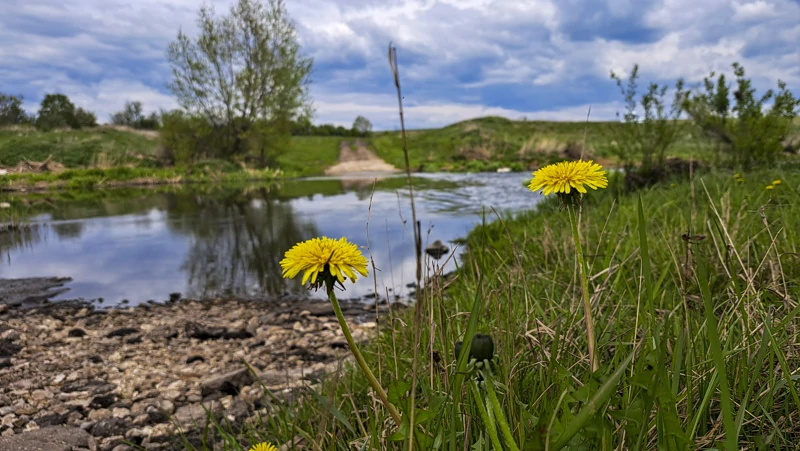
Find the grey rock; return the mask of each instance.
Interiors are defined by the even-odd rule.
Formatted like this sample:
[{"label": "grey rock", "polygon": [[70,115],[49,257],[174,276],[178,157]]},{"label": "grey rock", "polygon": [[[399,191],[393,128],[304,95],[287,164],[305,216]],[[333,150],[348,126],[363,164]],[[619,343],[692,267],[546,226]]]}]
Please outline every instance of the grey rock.
[{"label": "grey rock", "polygon": [[205,425],[208,415],[212,415],[217,419],[222,411],[222,406],[220,402],[216,401],[211,402],[190,404],[185,405],[177,409],[174,416],[175,421],[184,428],[192,428],[196,425],[201,426]]},{"label": "grey rock", "polygon": [[252,384],[254,381],[253,375],[248,368],[241,368],[241,369],[223,374],[206,380],[201,383],[201,392],[204,396],[216,392],[221,392],[229,394],[237,394],[244,386]]},{"label": "grey rock", "polygon": [[71,451],[77,448],[89,449],[93,451],[97,449],[96,442],[90,434],[83,430],[73,427],[53,426],[38,429],[9,437],[0,437],[0,450],[19,451]]}]

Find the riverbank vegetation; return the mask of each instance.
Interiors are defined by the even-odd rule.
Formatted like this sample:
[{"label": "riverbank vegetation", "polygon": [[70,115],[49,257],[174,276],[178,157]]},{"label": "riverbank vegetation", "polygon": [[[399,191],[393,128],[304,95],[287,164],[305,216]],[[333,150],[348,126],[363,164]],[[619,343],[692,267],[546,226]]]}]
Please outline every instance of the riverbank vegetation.
[{"label": "riverbank vegetation", "polygon": [[[610,187],[582,196],[576,227],[558,199],[546,199],[534,210],[502,218],[486,211],[486,221],[467,236],[457,251],[465,251],[457,274],[443,277],[435,260],[425,260],[425,285],[417,292],[414,311],[383,323],[378,338],[364,353],[365,360],[309,390],[292,407],[240,431],[219,423],[216,429],[231,449],[259,442],[307,446],[314,449],[664,449],[787,449],[800,440],[800,398],[797,385],[800,296],[798,256],[800,208],[796,202],[800,185],[800,165],[789,158],[785,139],[798,104],[781,86],[783,98],[766,111],[739,89],[730,105],[693,93],[675,97],[678,103],[690,109],[699,129],[719,140],[713,148],[720,160],[715,170],[659,173],[659,165],[666,164],[669,146],[651,149],[640,144],[676,136],[666,115],[656,113],[644,127],[616,142],[635,163],[610,176]],[[725,120],[722,129],[699,122],[697,115],[712,104]],[[644,183],[630,184],[631,173],[644,178]],[[475,348],[460,353],[464,341]],[[662,90],[653,87],[646,95],[658,95]],[[376,377],[364,377],[366,365]],[[633,116],[624,123],[634,129]]]}]

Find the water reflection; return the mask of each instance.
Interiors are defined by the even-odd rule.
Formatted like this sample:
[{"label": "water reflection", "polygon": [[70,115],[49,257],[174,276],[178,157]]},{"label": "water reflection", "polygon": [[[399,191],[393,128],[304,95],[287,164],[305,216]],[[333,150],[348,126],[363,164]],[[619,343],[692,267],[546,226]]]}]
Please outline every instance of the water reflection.
[{"label": "water reflection", "polygon": [[[255,186],[231,188],[188,187],[164,191],[130,190],[87,193],[80,198],[52,195],[43,200],[28,196],[11,199],[13,213],[26,218],[33,227],[21,233],[0,234],[0,249],[6,258],[0,265],[0,277],[71,276],[70,290],[56,299],[105,297],[108,306],[127,298],[133,304],[150,300],[163,300],[176,291],[192,297],[223,295],[256,295],[303,291],[298,280],[282,280],[279,263],[285,251],[298,242],[315,236],[346,237],[373,256],[378,271],[352,285],[348,281],[345,297],[359,297],[374,293],[406,296],[415,275],[411,214],[403,175],[378,181],[371,177],[341,179],[325,178],[286,182],[277,187]],[[465,236],[480,219],[480,211],[490,205],[501,211],[512,211],[532,205],[538,196],[532,196],[522,186],[526,174],[458,175],[427,175],[415,181],[419,216],[426,246],[438,239],[453,251],[452,240]],[[438,263],[447,271],[454,269],[457,261],[445,255]]]},{"label": "water reflection", "polygon": [[263,188],[249,193],[233,193],[221,198],[198,199],[169,210],[169,228],[191,237],[191,244],[180,270],[188,272],[187,291],[190,297],[206,297],[221,293],[238,296],[271,293],[280,293],[286,290],[297,292],[301,291],[300,282],[295,280],[290,281],[282,278],[279,263],[285,251],[297,242],[316,236],[319,232],[312,222],[297,220],[289,202],[281,202]]}]

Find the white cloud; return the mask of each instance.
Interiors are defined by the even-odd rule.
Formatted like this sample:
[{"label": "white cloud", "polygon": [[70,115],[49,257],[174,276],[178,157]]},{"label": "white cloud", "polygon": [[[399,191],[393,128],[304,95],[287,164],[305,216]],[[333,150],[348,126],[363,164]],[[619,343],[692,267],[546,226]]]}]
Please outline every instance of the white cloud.
[{"label": "white cloud", "polygon": [[[610,102],[593,105],[583,104],[562,108],[528,111],[499,107],[491,107],[476,103],[424,101],[420,102],[405,101],[403,106],[406,126],[410,128],[438,127],[473,118],[488,116],[499,116],[515,119],[525,117],[529,120],[584,121],[591,106],[590,120],[613,120],[617,111],[621,111],[623,107],[622,102]],[[351,96],[344,94],[332,94],[320,93],[315,96],[315,104],[318,109],[317,118],[319,122],[335,124],[350,127],[355,117],[360,114],[371,120],[377,130],[388,130],[399,129],[399,115],[396,95],[386,94]]]},{"label": "white cloud", "polygon": [[749,21],[760,20],[773,17],[777,14],[774,3],[770,3],[764,0],[757,0],[750,2],[744,2],[734,1],[732,5],[735,12],[734,15],[734,19],[740,21]]},{"label": "white cloud", "polygon": [[[350,125],[353,116],[373,110],[380,119],[373,122],[391,124],[394,102],[374,102],[375,92],[386,87],[390,99],[392,86],[385,54],[390,40],[398,47],[402,78],[412,90],[423,93],[427,103],[410,106],[422,126],[460,121],[464,114],[551,115],[555,118],[572,117],[571,108],[582,108],[590,102],[608,103],[609,93],[617,90],[608,79],[609,70],[625,72],[639,62],[643,81],[669,82],[681,76],[695,83],[712,70],[729,71],[732,61],[741,61],[759,89],[773,86],[778,77],[795,86],[800,84],[800,49],[795,45],[800,36],[800,4],[792,0],[605,0],[294,0],[286,4],[296,24],[304,51],[316,59],[312,85],[319,119]],[[77,104],[96,110],[101,121],[135,95],[151,109],[176,105],[165,88],[171,74],[164,53],[180,28],[193,35],[198,2],[194,0],[144,0],[133,3],[117,0],[29,0],[4,4],[0,27],[1,89],[25,94],[27,101],[35,105],[44,93],[55,90],[74,96]],[[584,83],[585,98],[552,96],[544,103],[536,97],[543,89],[568,94],[576,83]],[[218,13],[226,13],[233,0],[212,2]],[[499,96],[500,87],[516,86],[515,95]]]}]

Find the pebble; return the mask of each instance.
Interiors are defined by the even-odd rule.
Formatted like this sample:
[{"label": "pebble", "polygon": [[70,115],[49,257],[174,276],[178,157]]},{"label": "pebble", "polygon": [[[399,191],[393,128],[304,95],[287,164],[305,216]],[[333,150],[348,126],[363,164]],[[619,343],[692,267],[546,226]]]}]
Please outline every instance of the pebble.
[{"label": "pebble", "polygon": [[[328,303],[298,299],[280,304],[269,301],[219,300],[202,302],[183,299],[170,303],[111,310],[100,316],[90,307],[55,303],[17,315],[4,317],[3,339],[22,346],[0,371],[0,435],[5,437],[52,425],[77,426],[98,438],[98,449],[120,451],[132,449],[123,441],[139,442],[148,449],[168,449],[162,438],[151,444],[152,437],[168,437],[175,434],[173,419],[181,420],[186,431],[194,427],[193,419],[205,419],[204,405],[220,417],[242,421],[263,397],[262,383],[275,394],[288,393],[293,389],[318,382],[320,374],[335,370],[339,358],[350,355],[346,347],[331,347],[330,343],[343,342],[343,336]],[[357,341],[369,340],[374,334],[374,309],[365,314],[360,305],[343,303],[343,309]],[[258,374],[260,381],[253,381],[241,361],[245,359]],[[10,310],[2,303],[0,314]],[[198,335],[198,330],[214,332]]]}]

